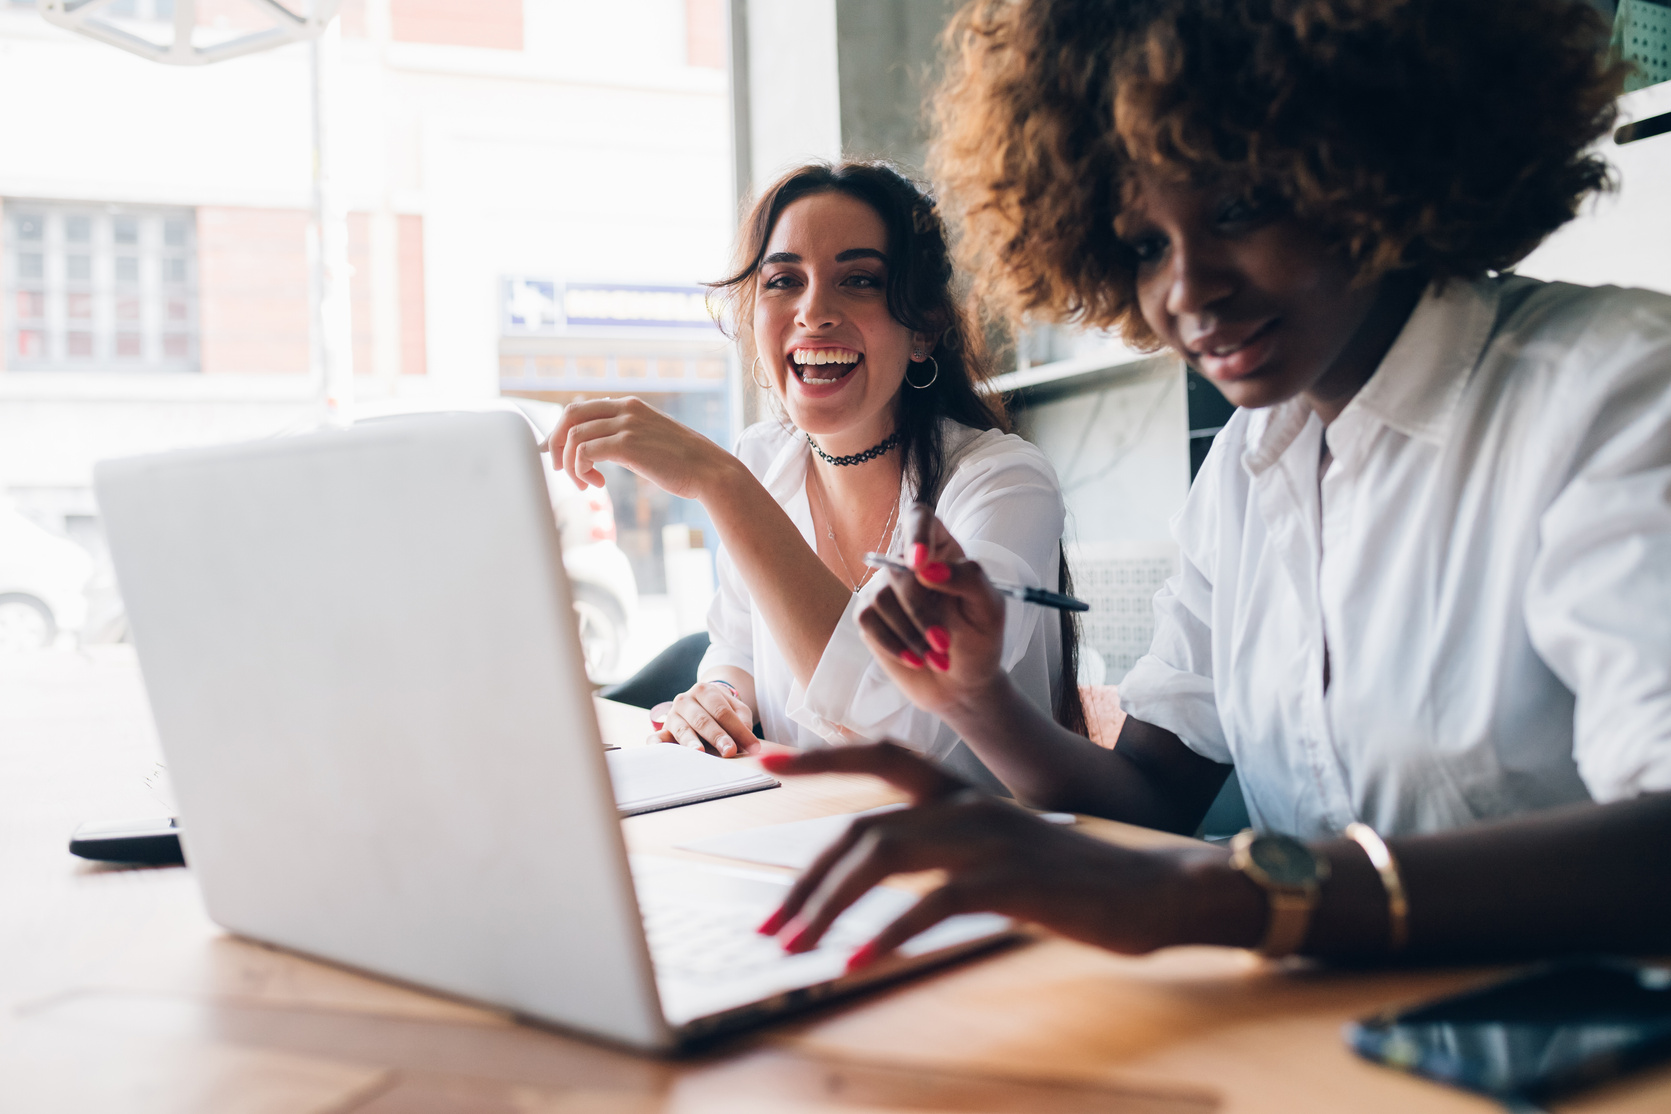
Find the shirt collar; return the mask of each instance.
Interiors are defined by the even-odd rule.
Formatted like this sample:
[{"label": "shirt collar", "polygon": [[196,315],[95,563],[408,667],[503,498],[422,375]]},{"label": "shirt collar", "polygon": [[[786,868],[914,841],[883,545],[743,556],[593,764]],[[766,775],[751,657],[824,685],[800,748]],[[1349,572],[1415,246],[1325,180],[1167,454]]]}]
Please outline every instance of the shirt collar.
[{"label": "shirt collar", "polygon": [[[1350,401],[1340,418],[1359,413],[1412,437],[1438,445],[1444,443],[1464,387],[1493,330],[1497,313],[1498,283],[1486,278],[1470,281],[1456,279],[1430,284],[1374,374]],[[1304,399],[1294,398],[1252,415],[1244,464],[1252,475],[1264,471],[1279,459],[1306,425],[1312,411]]]},{"label": "shirt collar", "polygon": [[1375,373],[1343,411],[1360,411],[1412,438],[1443,445],[1471,370],[1476,366],[1495,325],[1499,292],[1497,281],[1487,278],[1471,281],[1454,279],[1429,286]]}]

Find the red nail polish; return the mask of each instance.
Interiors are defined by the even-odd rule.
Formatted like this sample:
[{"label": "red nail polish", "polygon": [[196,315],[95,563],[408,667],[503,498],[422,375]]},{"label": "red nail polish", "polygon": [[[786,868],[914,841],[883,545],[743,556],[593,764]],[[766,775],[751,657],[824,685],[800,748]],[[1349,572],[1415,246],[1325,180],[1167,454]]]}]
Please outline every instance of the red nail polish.
[{"label": "red nail polish", "polygon": [[877,959],[877,949],[874,941],[866,943],[855,949],[846,962],[845,971],[851,973],[868,966]]},{"label": "red nail polish", "polygon": [[783,944],[784,952],[792,954],[810,950],[812,945],[808,939],[810,932],[810,926],[798,928]]},{"label": "red nail polish", "polygon": [[765,936],[774,936],[781,928],[785,920],[784,912],[780,907],[756,928],[756,933]]},{"label": "red nail polish", "polygon": [[919,571],[921,576],[928,581],[936,584],[943,583],[950,579],[951,573],[948,565],[943,562],[936,561],[922,565]]},{"label": "red nail polish", "polygon": [[927,655],[927,661],[932,667],[941,672],[945,672],[949,671],[950,660],[947,654],[936,651],[930,651]]},{"label": "red nail polish", "polygon": [[796,756],[791,754],[777,753],[769,753],[760,756],[760,762],[763,768],[774,773],[787,772],[795,761]]},{"label": "red nail polish", "polygon": [[910,546],[908,563],[915,567],[920,567],[927,559],[928,551],[926,545],[922,543],[914,543]]},{"label": "red nail polish", "polygon": [[901,661],[908,666],[914,669],[921,669],[924,665],[923,659],[911,651],[907,650],[901,650],[898,656]]},{"label": "red nail polish", "polygon": [[950,635],[944,628],[937,626],[931,626],[925,630],[925,637],[934,650],[944,653],[948,651],[951,643]]}]

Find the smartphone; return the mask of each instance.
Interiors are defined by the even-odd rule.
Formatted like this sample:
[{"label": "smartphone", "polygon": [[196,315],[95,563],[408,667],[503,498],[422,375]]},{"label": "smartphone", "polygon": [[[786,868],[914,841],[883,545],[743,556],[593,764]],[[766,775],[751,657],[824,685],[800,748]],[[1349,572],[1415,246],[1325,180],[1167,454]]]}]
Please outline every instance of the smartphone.
[{"label": "smartphone", "polygon": [[1547,963],[1511,979],[1409,1009],[1395,1010],[1347,1026],[1346,1039],[1359,1054],[1386,1065],[1502,1099],[1530,1103],[1614,1076],[1671,1055],[1671,966],[1602,958]]},{"label": "smartphone", "polygon": [[158,865],[184,865],[184,859],[179,838],[178,822],[173,817],[114,822],[83,823],[73,834],[68,847],[72,854],[91,860]]}]

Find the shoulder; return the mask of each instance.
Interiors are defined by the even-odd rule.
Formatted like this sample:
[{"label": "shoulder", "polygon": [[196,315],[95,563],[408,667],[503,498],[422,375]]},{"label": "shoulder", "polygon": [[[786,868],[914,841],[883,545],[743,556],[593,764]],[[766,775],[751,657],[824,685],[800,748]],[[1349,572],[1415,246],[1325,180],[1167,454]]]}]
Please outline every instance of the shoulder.
[{"label": "shoulder", "polygon": [[[1490,409],[1495,419],[1523,425],[1548,451],[1564,443],[1581,453],[1646,411],[1662,408],[1671,395],[1671,296],[1647,290],[1541,282],[1520,277],[1502,280],[1497,324],[1469,394],[1475,406]],[[1548,462],[1559,466],[1559,451]]]},{"label": "shoulder", "polygon": [[942,435],[945,457],[951,468],[944,491],[950,496],[954,485],[963,489],[997,483],[1040,482],[1057,491],[1060,485],[1054,468],[1040,448],[1017,435],[1004,433],[996,429],[978,430],[948,420],[944,423]]},{"label": "shoulder", "polygon": [[1558,374],[1583,370],[1583,378],[1595,382],[1644,364],[1664,371],[1671,348],[1671,296],[1648,290],[1607,286],[1595,287],[1511,277],[1502,279],[1498,318],[1489,349],[1500,361],[1516,363],[1534,374],[1539,370]]}]

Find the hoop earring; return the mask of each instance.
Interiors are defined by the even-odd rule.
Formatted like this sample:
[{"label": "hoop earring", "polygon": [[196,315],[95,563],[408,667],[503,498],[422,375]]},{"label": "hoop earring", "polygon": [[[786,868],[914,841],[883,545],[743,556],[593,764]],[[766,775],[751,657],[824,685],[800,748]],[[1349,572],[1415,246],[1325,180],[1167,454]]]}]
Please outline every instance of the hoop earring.
[{"label": "hoop earring", "polygon": [[927,359],[933,366],[933,373],[929,381],[925,383],[917,383],[910,380],[908,368],[905,380],[912,388],[919,389],[926,389],[931,386],[937,381],[938,373],[938,365],[937,360],[931,356]]},{"label": "hoop earring", "polygon": [[758,389],[769,391],[773,385],[769,382],[765,383],[761,383],[755,373],[759,369],[760,360],[757,355],[751,365],[750,376],[751,380]]}]

